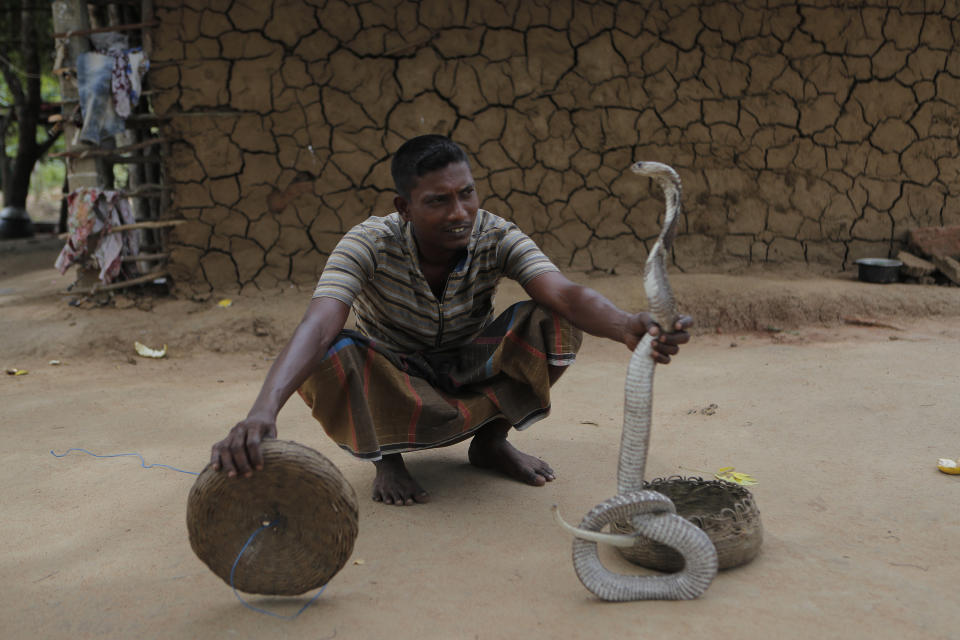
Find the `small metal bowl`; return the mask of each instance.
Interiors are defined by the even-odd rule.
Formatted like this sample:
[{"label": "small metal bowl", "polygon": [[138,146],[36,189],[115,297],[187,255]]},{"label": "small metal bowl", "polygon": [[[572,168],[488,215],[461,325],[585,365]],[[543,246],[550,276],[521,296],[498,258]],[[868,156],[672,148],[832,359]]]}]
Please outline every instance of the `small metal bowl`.
[{"label": "small metal bowl", "polygon": [[880,258],[864,258],[856,261],[858,268],[858,277],[860,281],[874,283],[890,283],[898,281],[900,269],[903,264],[900,260]]}]

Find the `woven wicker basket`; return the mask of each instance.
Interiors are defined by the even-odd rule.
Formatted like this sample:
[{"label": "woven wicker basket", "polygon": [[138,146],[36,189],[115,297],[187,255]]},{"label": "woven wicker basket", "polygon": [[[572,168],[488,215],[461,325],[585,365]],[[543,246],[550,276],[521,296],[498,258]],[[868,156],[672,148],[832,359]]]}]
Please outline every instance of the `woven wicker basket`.
[{"label": "woven wicker basket", "polygon": [[201,473],[190,491],[187,507],[187,526],[191,545],[195,553],[217,575],[229,584],[231,568],[252,533],[267,523],[276,523],[255,536],[237,563],[233,583],[236,588],[247,593],[278,595],[297,595],[326,584],[346,563],[352,551],[358,531],[358,506],[354,490],[333,463],[317,451],[291,441],[267,440],[261,444],[265,467],[250,478],[230,478],[208,465]]},{"label": "woven wicker basket", "polygon": [[[740,485],[724,481],[690,477],[673,476],[668,478],[659,478],[644,483],[644,488],[664,494],[674,502],[677,513],[695,524],[707,533],[717,551],[719,569],[733,568],[747,563],[754,559],[760,550],[763,534],[759,511],[749,490]],[[617,547],[626,559],[635,564],[660,571],[675,572],[683,569],[684,559],[673,549],[642,537],[633,547]],[[628,523],[613,523],[611,530],[617,533],[630,533],[634,530]]]}]

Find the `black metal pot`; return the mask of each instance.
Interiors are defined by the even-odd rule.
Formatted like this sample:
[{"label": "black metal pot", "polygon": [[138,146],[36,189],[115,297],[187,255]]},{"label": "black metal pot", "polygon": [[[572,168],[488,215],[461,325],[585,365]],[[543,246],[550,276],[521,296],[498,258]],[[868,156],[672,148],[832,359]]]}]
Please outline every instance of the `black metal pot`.
[{"label": "black metal pot", "polygon": [[864,258],[856,261],[858,268],[858,277],[860,281],[875,283],[890,283],[899,281],[899,273],[903,263],[899,260],[879,258]]}]

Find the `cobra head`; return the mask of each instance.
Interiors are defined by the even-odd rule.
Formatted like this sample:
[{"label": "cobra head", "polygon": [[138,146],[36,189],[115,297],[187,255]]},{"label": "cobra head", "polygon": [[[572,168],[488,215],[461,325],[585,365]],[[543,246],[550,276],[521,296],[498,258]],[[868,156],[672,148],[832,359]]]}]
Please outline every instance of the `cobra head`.
[{"label": "cobra head", "polygon": [[664,191],[671,187],[679,189],[680,185],[680,178],[676,171],[671,167],[662,163],[651,161],[638,161],[631,165],[631,170],[638,175],[646,176],[657,181]]},{"label": "cobra head", "polygon": [[666,209],[664,221],[660,236],[664,251],[669,252],[672,246],[676,231],[677,218],[680,212],[681,204],[680,204],[682,189],[680,175],[671,167],[662,163],[651,161],[639,161],[632,164],[630,168],[635,174],[648,177],[654,180],[664,193]]}]

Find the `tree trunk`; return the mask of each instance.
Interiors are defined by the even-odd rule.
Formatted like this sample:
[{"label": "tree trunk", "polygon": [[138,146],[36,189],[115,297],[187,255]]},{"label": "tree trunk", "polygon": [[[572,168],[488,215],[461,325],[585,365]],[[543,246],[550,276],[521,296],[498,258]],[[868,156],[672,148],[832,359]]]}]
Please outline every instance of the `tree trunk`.
[{"label": "tree trunk", "polygon": [[9,175],[9,183],[4,183],[4,202],[6,206],[25,209],[32,171],[41,154],[41,148],[36,139],[41,103],[41,69],[38,45],[38,36],[36,26],[30,11],[25,9],[21,12],[21,52],[25,75],[24,82],[20,91],[22,99],[17,101],[16,109],[19,138],[18,146]]},{"label": "tree trunk", "polygon": [[[85,0],[53,0],[51,4],[54,33],[85,31],[90,29],[89,14]],[[103,176],[99,173],[96,160],[92,158],[67,158],[67,174],[68,190],[72,192],[80,188],[103,186]],[[63,113],[63,133],[68,151],[84,148],[83,144],[75,144],[77,128],[70,117],[73,104],[64,104]],[[90,50],[88,37],[75,35],[69,38],[68,57],[63,61],[66,66],[75,66],[79,55]],[[87,267],[82,263],[77,265],[76,286],[81,290],[90,289],[94,284],[99,282],[98,270]],[[78,99],[76,82],[62,74],[60,78],[61,98],[64,102]]]},{"label": "tree trunk", "polygon": [[[0,191],[6,192],[6,185],[10,180],[10,175],[11,171],[10,162],[4,148],[0,148]],[[13,116],[12,112],[8,114],[0,117],[0,145],[5,145],[6,141],[6,136]]]},{"label": "tree trunk", "polygon": [[[83,0],[55,0],[51,3],[54,32],[63,33],[90,30],[90,24],[87,6]],[[106,177],[100,174],[95,158],[73,158],[67,160],[67,177],[70,191],[85,187],[102,187]],[[66,101],[76,101],[78,97],[76,82],[64,75],[60,75],[61,99],[65,102],[62,113],[63,117],[63,134],[65,138],[67,152],[85,147],[82,143],[75,143],[77,128],[70,117],[74,106]],[[69,38],[68,57],[62,62],[69,66],[75,66],[78,56],[91,50],[88,37],[74,35]]]}]

